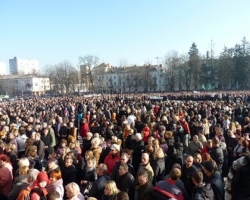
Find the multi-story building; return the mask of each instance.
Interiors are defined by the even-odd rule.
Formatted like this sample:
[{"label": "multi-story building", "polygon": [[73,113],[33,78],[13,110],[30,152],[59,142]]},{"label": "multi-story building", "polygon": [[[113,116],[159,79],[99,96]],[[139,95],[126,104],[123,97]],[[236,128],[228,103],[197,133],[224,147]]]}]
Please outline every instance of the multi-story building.
[{"label": "multi-story building", "polygon": [[6,63],[5,65],[5,63],[0,61],[0,75],[7,75]]},{"label": "multi-story building", "polygon": [[39,72],[39,62],[37,60],[31,59],[22,59],[15,57],[13,59],[9,59],[9,68],[10,74],[14,75],[15,74],[35,74]]},{"label": "multi-story building", "polygon": [[40,95],[50,91],[50,80],[49,78],[35,75],[7,75],[3,76],[0,76],[0,86],[1,90],[0,93],[5,94],[7,94],[11,96],[32,95]]},{"label": "multi-story building", "polygon": [[106,92],[110,93],[115,92],[119,93],[130,92],[161,92],[166,90],[166,86],[167,82],[166,75],[165,71],[162,66],[152,65],[137,66],[127,67],[114,67],[102,62],[99,66],[93,68],[93,72],[95,91],[98,92]]}]

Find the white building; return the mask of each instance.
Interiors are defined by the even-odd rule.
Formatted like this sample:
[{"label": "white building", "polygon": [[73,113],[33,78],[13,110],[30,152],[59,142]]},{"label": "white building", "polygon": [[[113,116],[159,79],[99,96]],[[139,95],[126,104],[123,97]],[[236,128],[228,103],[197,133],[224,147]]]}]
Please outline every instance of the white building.
[{"label": "white building", "polygon": [[1,93],[10,95],[11,96],[31,95],[40,95],[50,91],[50,80],[48,77],[44,77],[35,75],[6,75],[4,76],[0,76],[0,85],[2,86],[2,90]]},{"label": "white building", "polygon": [[39,62],[37,60],[31,59],[22,59],[15,57],[13,59],[9,59],[9,66],[10,74],[34,74],[38,72],[39,70]]},{"label": "white building", "polygon": [[7,75],[6,63],[5,65],[5,63],[0,61],[0,75]]},{"label": "white building", "polygon": [[124,92],[161,92],[166,90],[167,79],[166,78],[166,73],[162,66],[150,65],[139,66],[125,67],[113,67],[105,63],[103,63],[98,66],[93,68],[94,83],[96,92],[119,92],[117,93]]}]

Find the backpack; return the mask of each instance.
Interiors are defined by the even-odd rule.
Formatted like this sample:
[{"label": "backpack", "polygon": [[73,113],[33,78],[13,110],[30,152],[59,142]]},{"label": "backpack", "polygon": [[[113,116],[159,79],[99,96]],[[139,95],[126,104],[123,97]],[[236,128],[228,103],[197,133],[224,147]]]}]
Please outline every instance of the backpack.
[{"label": "backpack", "polygon": [[197,193],[199,193],[201,197],[202,198],[198,200],[213,200],[215,199],[213,190],[211,184],[207,183],[209,184],[205,184],[204,186],[200,187],[197,188],[194,195]]}]

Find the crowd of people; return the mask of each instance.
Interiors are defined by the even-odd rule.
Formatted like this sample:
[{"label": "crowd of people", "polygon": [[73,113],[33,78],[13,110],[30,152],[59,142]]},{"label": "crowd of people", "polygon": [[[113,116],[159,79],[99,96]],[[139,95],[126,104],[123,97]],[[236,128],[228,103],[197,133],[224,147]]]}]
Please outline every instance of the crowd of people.
[{"label": "crowd of people", "polygon": [[[191,93],[174,97],[176,93],[160,94],[135,94],[100,96],[86,98],[77,96],[71,96],[44,98],[38,97],[23,100],[0,102],[0,200],[37,200],[41,199],[54,200],[68,199],[73,200],[149,200],[153,199],[200,200],[206,199],[217,200],[244,200],[250,198],[249,186],[250,182],[250,137],[250,117],[249,94],[244,91],[236,93],[227,91],[210,95],[206,93],[194,98]],[[165,98],[149,98],[160,95]]]}]

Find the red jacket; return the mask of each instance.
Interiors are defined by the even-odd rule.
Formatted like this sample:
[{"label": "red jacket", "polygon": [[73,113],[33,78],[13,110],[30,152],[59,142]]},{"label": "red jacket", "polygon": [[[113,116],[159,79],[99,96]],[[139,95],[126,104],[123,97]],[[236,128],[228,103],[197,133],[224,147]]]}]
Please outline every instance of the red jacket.
[{"label": "red jacket", "polygon": [[113,158],[111,154],[110,153],[105,157],[104,164],[108,165],[107,166],[107,173],[109,176],[112,172],[117,162],[120,162],[120,155],[119,153]]},{"label": "red jacket", "polygon": [[13,178],[12,169],[13,169],[10,163],[6,163],[4,167],[3,165],[0,169],[0,194],[6,196],[9,194],[12,189],[13,183]]},{"label": "red jacket", "polygon": [[142,129],[142,133],[143,139],[141,139],[145,142],[148,142],[148,138],[150,137],[150,128],[147,126]]},{"label": "red jacket", "polygon": [[181,122],[183,128],[186,134],[190,134],[189,124],[185,121],[183,122]]},{"label": "red jacket", "polygon": [[80,135],[82,138],[86,138],[86,135],[89,130],[89,128],[88,123],[85,123],[81,125],[80,131]]}]

